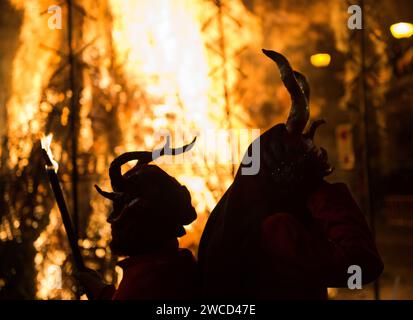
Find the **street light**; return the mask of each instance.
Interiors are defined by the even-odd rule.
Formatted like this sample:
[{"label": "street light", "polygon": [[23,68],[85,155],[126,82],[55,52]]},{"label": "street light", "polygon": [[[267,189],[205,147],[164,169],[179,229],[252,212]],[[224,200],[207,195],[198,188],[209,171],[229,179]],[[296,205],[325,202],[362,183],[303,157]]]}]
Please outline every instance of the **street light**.
[{"label": "street light", "polygon": [[409,38],[413,35],[413,25],[412,23],[400,22],[399,23],[393,24],[390,28],[390,30],[392,34],[396,39]]},{"label": "street light", "polygon": [[320,68],[329,66],[331,62],[331,58],[330,54],[326,53],[319,53],[312,55],[310,58],[311,64],[316,67]]}]

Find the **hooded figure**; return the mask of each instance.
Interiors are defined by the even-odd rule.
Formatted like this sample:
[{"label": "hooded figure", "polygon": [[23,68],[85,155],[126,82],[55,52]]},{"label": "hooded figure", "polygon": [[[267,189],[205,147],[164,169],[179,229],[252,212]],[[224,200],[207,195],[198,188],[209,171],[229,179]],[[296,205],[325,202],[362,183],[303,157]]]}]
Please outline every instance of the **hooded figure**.
[{"label": "hooded figure", "polygon": [[[169,136],[165,145],[162,149],[151,152],[126,152],[112,161],[109,171],[113,192],[106,192],[95,186],[100,194],[113,201],[113,210],[107,220],[111,227],[112,240],[109,246],[115,255],[128,257],[119,263],[123,270],[123,277],[117,290],[113,285],[105,285],[99,277],[92,271],[78,273],[78,277],[88,293],[95,299],[183,299],[192,298],[195,294],[196,266],[194,257],[188,249],[179,249],[177,238],[186,234],[183,226],[189,224],[196,219],[196,212],[192,205],[189,191],[176,180],[158,167],[148,163],[165,154],[170,155],[179,154],[191,149],[196,139],[190,144],[178,149],[171,149]],[[134,168],[122,175],[121,166],[132,160],[139,160]]]},{"label": "hooded figure", "polygon": [[[212,212],[208,220],[200,242],[198,257],[201,277],[201,294],[208,298],[316,299],[327,298],[327,287],[347,287],[348,268],[353,265],[361,266],[363,284],[376,279],[382,271],[383,265],[364,217],[347,188],[344,184],[329,184],[323,179],[333,171],[328,163],[326,150],[314,146],[313,139],[317,127],[325,121],[320,120],[313,123],[307,132],[302,134],[309,119],[309,107],[310,89],[305,77],[292,69],[287,59],[275,51],[262,51],[276,63],[280,71],[282,80],[292,99],[291,111],[286,123],[276,125],[260,136],[260,169],[257,175],[242,175],[242,163],[232,184]],[[251,144],[244,158],[250,157],[253,149]]]}]

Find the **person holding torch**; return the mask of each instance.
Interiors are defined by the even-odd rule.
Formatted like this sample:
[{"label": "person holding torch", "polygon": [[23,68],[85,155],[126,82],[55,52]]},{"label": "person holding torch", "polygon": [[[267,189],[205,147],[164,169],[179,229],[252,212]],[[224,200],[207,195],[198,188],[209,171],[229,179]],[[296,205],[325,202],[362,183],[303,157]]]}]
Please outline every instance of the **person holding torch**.
[{"label": "person holding torch", "polygon": [[[126,258],[117,264],[123,269],[123,277],[118,287],[104,282],[98,273],[85,267],[76,241],[68,212],[57,177],[50,150],[50,138],[42,140],[43,153],[49,177],[62,217],[72,250],[75,264],[75,277],[90,300],[142,300],[163,299],[176,300],[193,298],[196,294],[195,285],[197,275],[195,258],[189,250],[179,248],[177,238],[185,234],[184,225],[188,225],[196,219],[197,215],[192,205],[189,190],[157,166],[148,163],[163,155],[176,155],[190,150],[196,141],[181,148],[170,148],[170,139],[168,135],[165,147],[151,152],[141,151],[125,153],[114,159],[109,170],[113,192],[106,192],[95,186],[99,193],[113,202],[113,209],[107,220],[111,227],[112,239],[110,245],[113,254]],[[121,166],[132,160],[138,160],[137,165],[123,175],[121,172]]]}]

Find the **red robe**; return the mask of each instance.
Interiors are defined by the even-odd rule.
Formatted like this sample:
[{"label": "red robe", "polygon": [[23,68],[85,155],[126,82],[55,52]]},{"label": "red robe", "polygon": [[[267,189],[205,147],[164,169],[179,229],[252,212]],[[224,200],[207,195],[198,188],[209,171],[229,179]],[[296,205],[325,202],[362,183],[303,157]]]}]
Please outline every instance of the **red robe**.
[{"label": "red robe", "polygon": [[97,299],[128,300],[180,300],[193,298],[195,295],[196,265],[195,258],[189,250],[176,248],[168,251],[147,254],[128,258],[118,263],[123,270],[123,277],[117,289],[112,285],[105,287]]},{"label": "red robe", "polygon": [[340,183],[332,184],[325,182],[310,195],[305,206],[309,210],[300,216],[281,212],[267,213],[266,198],[264,192],[269,189],[258,178],[240,175],[211,214],[201,240],[199,251],[199,260],[201,279],[201,295],[208,298],[226,299],[227,297],[268,299],[327,299],[327,287],[346,287],[349,277],[348,268],[353,265],[361,266],[363,284],[371,282],[379,277],[383,269],[383,263],[377,251],[373,238],[363,215],[345,184]]},{"label": "red robe", "polygon": [[261,271],[260,296],[264,298],[303,299],[325,299],[327,295],[327,287],[348,287],[347,281],[351,275],[347,272],[350,265],[357,265],[361,267],[363,284],[374,281],[383,272],[383,264],[365,219],[345,184],[340,183],[334,184],[324,183],[308,200],[307,205],[313,218],[309,225],[305,225],[293,216],[286,213],[277,213],[266,218],[262,224],[262,244],[264,255]]}]

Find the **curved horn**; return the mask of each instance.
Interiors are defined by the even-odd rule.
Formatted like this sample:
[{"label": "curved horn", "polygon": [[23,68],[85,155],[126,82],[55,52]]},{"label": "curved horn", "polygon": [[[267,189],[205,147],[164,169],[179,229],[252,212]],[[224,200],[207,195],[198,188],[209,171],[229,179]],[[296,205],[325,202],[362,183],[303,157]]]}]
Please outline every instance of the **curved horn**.
[{"label": "curved horn", "polygon": [[301,89],[304,93],[305,97],[307,99],[307,103],[309,106],[310,96],[310,87],[308,83],[307,78],[301,73],[297,71],[294,71],[294,75]]},{"label": "curved horn", "polygon": [[113,192],[107,192],[102,190],[99,186],[95,185],[94,185],[99,194],[100,194],[104,197],[113,201],[117,200],[122,194],[121,193]]},{"label": "curved horn", "polygon": [[178,155],[186,152],[192,149],[196,141],[197,137],[194,137],[194,138],[191,143],[188,144],[178,148],[170,148],[170,138],[169,134],[166,138],[166,142],[163,148],[155,150],[152,153],[152,161],[164,155]]},{"label": "curved horn", "polygon": [[304,134],[305,138],[307,138],[313,140],[315,133],[318,127],[326,123],[324,119],[320,119],[313,122],[307,132]]},{"label": "curved horn", "polygon": [[112,188],[115,192],[120,192],[124,191],[124,185],[125,179],[121,172],[121,167],[126,163],[133,160],[138,160],[140,164],[149,163],[152,159],[151,152],[141,151],[135,152],[128,152],[121,155],[114,159],[111,164],[109,170],[109,174],[111,182]]},{"label": "curved horn", "polygon": [[145,164],[149,163],[164,155],[177,155],[189,151],[193,147],[196,140],[196,136],[191,143],[182,147],[178,148],[170,148],[170,138],[169,134],[166,138],[165,144],[162,148],[152,151],[154,152],[143,151],[127,152],[119,156],[113,160],[110,166],[109,170],[109,174],[111,181],[112,187],[115,192],[120,192],[124,191],[125,179],[121,172],[121,166],[130,161],[134,160],[138,160],[138,168]]},{"label": "curved horn", "polygon": [[294,72],[286,57],[277,52],[263,49],[263,53],[275,62],[280,70],[281,78],[291,97],[292,101],[292,105],[286,124],[287,130],[293,134],[301,134],[309,119],[309,111],[308,100],[306,96],[308,94],[309,98],[309,86],[304,76],[298,72]]}]

